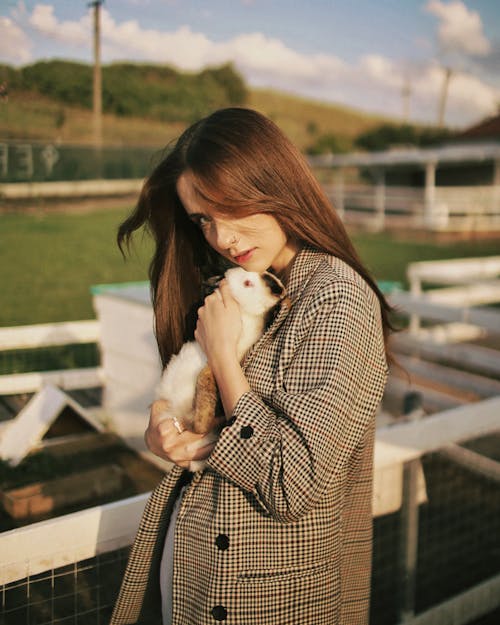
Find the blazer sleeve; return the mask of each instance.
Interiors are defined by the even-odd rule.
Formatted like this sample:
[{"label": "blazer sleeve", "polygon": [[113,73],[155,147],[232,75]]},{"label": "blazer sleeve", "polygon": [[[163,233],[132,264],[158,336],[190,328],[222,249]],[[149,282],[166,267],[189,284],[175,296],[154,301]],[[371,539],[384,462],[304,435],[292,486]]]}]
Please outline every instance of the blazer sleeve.
[{"label": "blazer sleeve", "polygon": [[287,364],[271,398],[267,403],[253,391],[246,392],[237,402],[230,425],[223,430],[217,444],[208,460],[209,467],[254,495],[269,514],[281,522],[293,522],[308,512],[321,497],[337,471],[341,471],[363,438],[374,417],[388,376],[377,299],[369,297],[365,290],[354,282],[338,281],[328,285],[315,295],[302,316],[295,331],[289,332]]}]

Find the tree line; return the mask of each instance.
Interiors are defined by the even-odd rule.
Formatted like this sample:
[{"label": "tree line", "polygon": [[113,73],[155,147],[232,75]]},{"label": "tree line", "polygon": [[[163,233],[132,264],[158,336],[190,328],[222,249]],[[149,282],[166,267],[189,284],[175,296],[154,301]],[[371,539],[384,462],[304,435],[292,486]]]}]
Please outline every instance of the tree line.
[{"label": "tree line", "polygon": [[[102,90],[103,112],[120,116],[137,116],[166,121],[182,121],[190,123],[218,108],[245,104],[247,97],[247,89],[243,79],[231,64],[207,68],[197,73],[182,72],[165,65],[122,63],[114,63],[102,66]],[[59,60],[37,62],[23,67],[0,66],[0,73],[10,92],[27,91],[37,92],[67,105],[92,108],[93,67],[88,64]]]},{"label": "tree line", "polygon": [[[102,66],[102,95],[104,112],[120,116],[133,116],[169,122],[184,122],[189,124],[217,109],[229,106],[241,106],[247,103],[249,92],[244,80],[231,63],[207,68],[195,73],[183,72],[167,65],[127,63],[122,62]],[[42,94],[65,105],[92,108],[93,65],[62,60],[38,61],[20,68],[0,64],[0,82],[8,93],[23,92],[33,92]],[[396,146],[413,146],[424,147],[439,144],[452,136],[452,132],[445,128],[425,127],[409,124],[385,123],[364,132],[349,143],[332,133],[322,133],[320,128],[307,128],[312,140],[306,150],[308,154],[339,153],[355,149],[371,151],[383,150]]]}]

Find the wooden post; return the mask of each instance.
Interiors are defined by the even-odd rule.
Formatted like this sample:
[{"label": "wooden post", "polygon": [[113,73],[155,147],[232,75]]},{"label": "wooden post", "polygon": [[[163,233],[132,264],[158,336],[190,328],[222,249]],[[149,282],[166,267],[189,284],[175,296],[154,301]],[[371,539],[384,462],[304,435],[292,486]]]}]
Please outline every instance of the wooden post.
[{"label": "wooden post", "polygon": [[[420,276],[417,268],[410,264],[407,268],[407,276],[410,287],[410,292],[412,296],[420,296],[422,292],[422,288]],[[420,317],[417,312],[409,311],[411,312],[410,316],[409,329],[410,334],[417,335],[420,329]]]},{"label": "wooden post", "polygon": [[7,143],[0,143],[0,176],[7,177],[8,173],[8,165],[9,147]]},{"label": "wooden post", "polygon": [[374,196],[375,214],[374,221],[376,230],[380,231],[384,229],[385,221],[385,200],[386,196],[385,183],[385,170],[381,168],[377,168],[375,171],[376,181]]},{"label": "wooden post", "polygon": [[[399,623],[411,622],[415,614],[418,543],[419,515],[418,490],[418,475],[420,459],[416,458],[407,462],[403,466],[400,548],[401,584],[399,611]],[[410,421],[418,421],[423,415],[423,399],[421,393],[407,393],[403,406],[403,412]]]},{"label": "wooden post", "polygon": [[90,3],[93,8],[93,19],[94,33],[93,44],[94,58],[93,81],[93,116],[94,144],[96,148],[102,148],[102,85],[101,70],[100,47],[100,9],[103,0],[96,0]]},{"label": "wooden post", "polygon": [[399,612],[399,623],[411,622],[415,614],[415,598],[417,566],[418,534],[419,509],[418,504],[418,470],[419,458],[405,463],[403,471],[401,523],[400,558],[401,582]]},{"label": "wooden post", "polygon": [[424,217],[424,227],[432,228],[434,222],[435,196],[436,162],[430,160],[426,165],[425,194]]},{"label": "wooden post", "polygon": [[341,168],[339,168],[334,171],[335,189],[335,208],[340,218],[343,219],[345,214],[344,193],[344,170]]},{"label": "wooden post", "polygon": [[493,176],[493,188],[492,209],[492,214],[500,220],[500,159],[495,159],[493,167],[494,167]]}]

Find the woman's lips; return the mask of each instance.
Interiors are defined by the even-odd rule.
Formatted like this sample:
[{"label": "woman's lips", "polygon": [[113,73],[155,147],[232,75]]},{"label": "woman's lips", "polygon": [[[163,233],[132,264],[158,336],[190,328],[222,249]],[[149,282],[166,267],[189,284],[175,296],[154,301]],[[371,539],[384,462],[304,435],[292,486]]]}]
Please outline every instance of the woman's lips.
[{"label": "woman's lips", "polygon": [[252,248],[250,249],[245,251],[240,254],[235,256],[234,259],[237,263],[243,263],[248,261],[252,255],[255,249],[256,248]]}]

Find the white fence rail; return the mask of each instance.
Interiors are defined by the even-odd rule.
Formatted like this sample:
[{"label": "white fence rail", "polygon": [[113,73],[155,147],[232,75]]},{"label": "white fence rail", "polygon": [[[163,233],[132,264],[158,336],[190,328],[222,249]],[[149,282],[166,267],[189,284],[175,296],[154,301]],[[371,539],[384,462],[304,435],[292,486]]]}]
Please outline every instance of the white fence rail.
[{"label": "white fence rail", "polygon": [[484,329],[491,333],[500,334],[500,312],[487,310],[466,306],[461,307],[442,304],[433,300],[432,295],[414,295],[406,293],[395,293],[391,295],[391,303],[396,306],[407,311],[411,311],[411,314],[431,320],[474,325]]},{"label": "white fence rail", "polygon": [[141,179],[116,179],[114,180],[87,180],[48,182],[8,183],[4,183],[0,184],[0,197],[11,200],[21,200],[46,197],[51,198],[84,197],[112,195],[126,195],[138,193],[143,183]]},{"label": "white fence rail", "polygon": [[344,183],[340,187],[330,184],[325,185],[325,189],[333,204],[347,223],[363,224],[374,230],[383,230],[386,226],[419,228],[437,231],[483,231],[500,229],[500,207],[497,199],[498,193],[496,186],[478,187],[435,187],[431,210],[425,189],[392,186],[349,184]]},{"label": "white fence rail", "polygon": [[[407,274],[410,285],[410,294],[402,293],[394,294],[393,303],[411,312],[410,323],[410,332],[417,334],[421,329],[420,317],[435,321],[444,321],[450,324],[466,324],[462,328],[466,336],[472,326],[494,334],[500,334],[500,310],[486,309],[482,306],[500,302],[500,256],[489,257],[417,262],[408,265]],[[441,286],[424,291],[424,285]]]},{"label": "white fence rail", "polygon": [[33,348],[71,344],[98,342],[100,337],[99,322],[95,320],[87,320],[85,321],[66,322],[8,327],[4,327],[0,328],[0,350],[7,350]]},{"label": "white fence rail", "polygon": [[149,494],[142,494],[128,499],[85,510],[5,532],[0,534],[0,549],[2,564],[0,568],[0,585],[5,584],[79,561],[91,558],[99,554],[130,545],[137,529],[144,506]]},{"label": "white fence rail", "polygon": [[[98,343],[100,338],[100,326],[98,321],[94,320],[45,324],[0,328],[0,351],[28,349],[75,344]],[[0,395],[9,395],[35,392],[47,385],[57,386],[65,390],[73,390],[97,387],[103,384],[104,378],[101,367],[87,367],[78,369],[69,369],[54,371],[8,374],[0,375]]]}]

